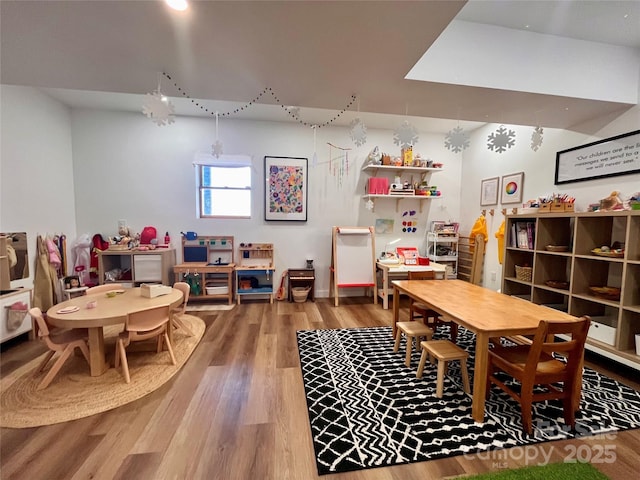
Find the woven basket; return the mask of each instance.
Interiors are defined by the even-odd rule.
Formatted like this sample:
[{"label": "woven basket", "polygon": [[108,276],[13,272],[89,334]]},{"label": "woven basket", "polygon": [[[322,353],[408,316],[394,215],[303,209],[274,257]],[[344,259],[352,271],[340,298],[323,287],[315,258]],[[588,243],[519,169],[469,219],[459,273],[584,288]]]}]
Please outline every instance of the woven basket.
[{"label": "woven basket", "polygon": [[517,279],[522,281],[531,282],[532,278],[532,267],[521,266],[515,265],[515,269],[516,277]]},{"label": "woven basket", "polygon": [[292,290],[292,294],[294,302],[298,303],[302,303],[306,302],[308,294],[311,289],[309,286],[309,288],[299,287],[293,287]]}]

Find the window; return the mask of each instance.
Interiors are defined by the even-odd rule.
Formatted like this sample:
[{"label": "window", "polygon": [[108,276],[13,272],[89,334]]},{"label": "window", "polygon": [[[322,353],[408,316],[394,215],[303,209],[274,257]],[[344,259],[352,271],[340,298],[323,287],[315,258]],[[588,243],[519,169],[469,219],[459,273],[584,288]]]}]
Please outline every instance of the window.
[{"label": "window", "polygon": [[247,156],[223,156],[216,158],[209,155],[198,155],[195,164],[197,168],[198,203],[198,217],[203,218],[221,217],[228,218],[251,218],[251,159]]}]

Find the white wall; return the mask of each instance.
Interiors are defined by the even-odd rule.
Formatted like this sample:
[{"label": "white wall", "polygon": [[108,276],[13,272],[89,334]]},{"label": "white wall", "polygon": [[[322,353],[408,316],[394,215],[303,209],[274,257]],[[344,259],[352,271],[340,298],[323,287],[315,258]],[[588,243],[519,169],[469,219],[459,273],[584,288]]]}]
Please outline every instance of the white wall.
[{"label": "white wall", "polygon": [[[215,139],[215,119],[179,117],[173,125],[159,127],[141,114],[92,110],[72,110],[74,170],[78,234],[100,232],[106,236],[117,234],[117,221],[124,218],[135,233],[147,225],[155,226],[160,234],[168,232],[178,246],[181,231],[192,230],[201,235],[233,235],[237,242],[273,242],[275,249],[276,279],[284,269],[304,266],[306,257],[313,258],[317,277],[317,296],[328,295],[332,226],[374,225],[376,217],[395,219],[395,233],[375,239],[380,251],[389,239],[404,237],[400,245],[420,246],[429,221],[435,219],[457,219],[460,208],[460,157],[444,149],[444,135],[421,132],[414,152],[444,163],[444,171],[433,174],[432,181],[444,192],[442,199],[423,202],[422,214],[418,200],[402,199],[397,213],[395,200],[377,200],[375,213],[366,210],[362,197],[368,176],[360,170],[371,149],[377,145],[383,151],[399,155],[401,149],[393,143],[393,130],[369,130],[365,146],[355,147],[349,137],[348,127],[326,127],[318,130],[315,140],[312,129],[296,123],[220,119],[218,130],[225,154],[250,154],[254,163],[254,181],[253,214],[251,220],[213,219],[196,219],[195,171],[192,165],[196,151],[209,151]],[[264,217],[264,184],[263,159],[264,155],[277,156],[307,157],[309,162],[308,222],[265,222]],[[341,176],[338,166],[343,155],[339,149],[330,149],[328,143],[348,149],[348,165]],[[402,220],[415,219],[419,222],[417,233],[402,234]],[[414,210],[416,215],[403,217],[403,212]],[[318,159],[314,164],[314,144]]]},{"label": "white wall", "polygon": [[64,233],[73,239],[76,233],[76,214],[74,204],[75,197],[71,139],[70,112],[68,108],[34,88],[0,85],[1,114],[0,133],[0,231],[26,231],[28,235],[28,246],[30,258],[30,278],[26,281],[13,281],[12,286],[32,286],[37,235]]},{"label": "white wall", "polygon": [[[487,150],[487,137],[498,128],[500,124],[489,124],[471,133],[471,146],[463,152],[462,194],[461,198],[463,206],[461,220],[462,232],[468,232],[483,209],[493,207],[480,207],[480,183],[483,178],[499,177],[513,173],[524,172],[523,200],[533,199],[553,193],[566,193],[576,198],[576,211],[586,211],[589,204],[596,203],[614,190],[620,191],[622,199],[627,199],[633,194],[640,191],[640,174],[629,175],[558,185],[554,185],[556,152],[620,134],[637,130],[640,123],[640,107],[634,107],[592,135],[556,129],[544,129],[543,144],[536,153],[530,147],[533,127],[527,127],[506,125],[516,133],[516,145],[502,154]],[[510,209],[519,205],[509,204],[503,205],[499,204],[494,207],[495,215],[486,215],[489,238],[486,251],[484,274],[484,286],[497,290],[501,285],[501,266],[498,262],[496,232],[504,218],[500,210],[504,208]],[[491,280],[492,272],[496,272],[496,280]]]},{"label": "white wall", "polygon": [[[328,127],[318,130],[315,142],[312,129],[295,123],[222,119],[219,123],[219,137],[225,152],[251,154],[255,165],[253,215],[251,220],[206,220],[195,218],[195,175],[192,163],[195,151],[208,151],[215,140],[214,119],[179,117],[173,125],[158,127],[140,113],[69,109],[34,88],[2,86],[0,230],[27,231],[34,255],[36,234],[65,232],[70,246],[80,233],[114,235],[121,218],[137,233],[146,225],[154,225],[161,235],[168,230],[175,244],[179,244],[179,231],[193,230],[202,235],[234,235],[237,242],[274,242],[276,254],[276,279],[285,268],[304,266],[306,257],[313,257],[317,275],[317,296],[328,295],[331,246],[330,234],[332,225],[375,225],[375,218],[390,218],[396,222],[393,234],[376,237],[378,253],[390,239],[402,237],[400,245],[424,247],[424,234],[431,220],[461,221],[461,232],[468,232],[480,212],[480,179],[525,171],[524,200],[555,192],[565,192],[576,197],[579,210],[619,189],[626,197],[640,189],[639,174],[554,186],[555,152],[639,128],[640,107],[635,107],[592,135],[545,128],[543,146],[535,153],[529,147],[533,127],[508,126],[516,131],[516,146],[501,155],[486,149],[486,137],[499,126],[492,124],[471,132],[471,147],[457,155],[444,148],[444,135],[421,131],[414,152],[444,163],[444,171],[432,174],[430,180],[444,193],[441,199],[424,201],[422,214],[418,200],[401,199],[397,213],[395,200],[376,201],[375,213],[366,210],[362,197],[367,176],[360,169],[374,145],[391,154],[400,153],[391,130],[369,130],[365,146],[355,148],[345,127]],[[264,222],[263,156],[309,157],[309,209],[307,222]],[[487,216],[489,240],[485,262],[485,287],[500,289],[501,267],[498,263],[495,233],[503,219],[497,204],[495,216]],[[349,149],[349,172],[341,177],[329,170],[330,148],[326,142]],[[403,213],[414,209],[419,231],[402,235]],[[340,154],[333,148],[331,158],[336,162]],[[490,272],[496,272],[496,281],[490,281]],[[315,149],[318,162],[313,162]]]}]

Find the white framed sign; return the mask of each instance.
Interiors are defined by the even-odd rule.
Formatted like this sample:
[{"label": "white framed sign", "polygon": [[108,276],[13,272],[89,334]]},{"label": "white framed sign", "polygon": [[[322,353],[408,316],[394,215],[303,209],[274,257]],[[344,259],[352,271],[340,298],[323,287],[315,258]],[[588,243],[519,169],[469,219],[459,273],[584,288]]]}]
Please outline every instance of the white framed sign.
[{"label": "white framed sign", "polygon": [[631,174],[640,172],[640,129],[632,132],[605,139],[580,146],[557,152],[556,156],[555,185],[590,180],[600,178]]}]

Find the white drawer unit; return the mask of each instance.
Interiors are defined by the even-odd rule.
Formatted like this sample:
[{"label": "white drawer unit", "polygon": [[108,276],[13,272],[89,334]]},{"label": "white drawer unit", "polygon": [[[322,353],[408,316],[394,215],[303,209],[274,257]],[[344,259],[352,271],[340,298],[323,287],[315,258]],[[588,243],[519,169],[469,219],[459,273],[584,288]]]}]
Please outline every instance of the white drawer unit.
[{"label": "white drawer unit", "polygon": [[134,255],[133,259],[134,277],[137,282],[162,282],[162,259],[160,255]]},{"label": "white drawer unit", "polygon": [[32,330],[32,321],[30,315],[25,312],[11,312],[8,307],[17,302],[21,302],[27,305],[27,311],[31,306],[31,289],[18,289],[0,297],[0,343]]}]

